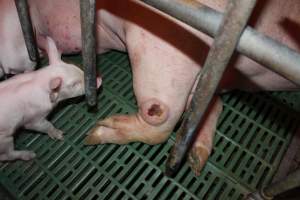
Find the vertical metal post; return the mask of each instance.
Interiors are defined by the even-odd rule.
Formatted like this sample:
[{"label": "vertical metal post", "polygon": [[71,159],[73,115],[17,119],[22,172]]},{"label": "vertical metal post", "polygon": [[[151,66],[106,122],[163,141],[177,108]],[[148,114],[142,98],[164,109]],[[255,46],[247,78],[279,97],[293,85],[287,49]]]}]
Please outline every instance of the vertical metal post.
[{"label": "vertical metal post", "polygon": [[97,104],[97,89],[96,76],[97,78],[96,71],[96,49],[95,26],[95,20],[96,4],[95,0],[80,0],[80,7],[81,25],[82,47],[82,53],[84,70],[85,78],[85,89],[87,101],[88,105],[92,107]]},{"label": "vertical metal post", "polygon": [[26,46],[29,56],[30,60],[37,63],[38,65],[39,59],[39,53],[38,53],[36,41],[34,35],[32,24],[30,17],[29,10],[27,2],[27,0],[15,0],[15,3],[17,10],[23,34]]},{"label": "vertical metal post", "polygon": [[216,37],[209,53],[204,66],[199,75],[199,81],[190,106],[187,117],[183,122],[179,130],[178,130],[175,144],[172,149],[167,161],[166,174],[172,176],[178,171],[189,149],[192,145],[197,135],[197,129],[214,94],[225,70],[235,49],[241,35],[245,27],[257,0],[230,0],[227,5],[223,21],[216,35]]}]

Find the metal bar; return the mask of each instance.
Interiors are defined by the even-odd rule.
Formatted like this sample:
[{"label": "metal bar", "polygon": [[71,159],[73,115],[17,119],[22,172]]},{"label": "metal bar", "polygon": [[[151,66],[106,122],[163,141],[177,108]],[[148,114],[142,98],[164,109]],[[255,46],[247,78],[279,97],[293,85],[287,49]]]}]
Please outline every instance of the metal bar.
[{"label": "metal bar", "polygon": [[27,0],[15,0],[15,3],[21,26],[26,46],[29,56],[30,60],[37,63],[38,65],[39,59],[39,53],[38,53],[36,41],[34,35],[32,24],[30,17],[29,10],[27,2]]},{"label": "metal bar", "polygon": [[95,0],[80,0],[80,8],[81,24],[82,46],[82,52],[83,62],[85,77],[85,87],[86,97],[88,105],[92,107],[96,106],[97,102],[97,98],[96,67],[96,49],[95,26],[95,19],[96,5]]},{"label": "metal bar", "polygon": [[[300,61],[300,57],[299,53],[292,49],[267,36],[256,31],[250,27],[247,27],[241,37],[237,47],[237,51],[263,65],[269,69],[281,75],[287,79],[300,86],[300,69],[299,65]],[[220,26],[223,15],[219,12],[204,5],[194,0],[140,0],[174,17],[209,35],[213,37],[216,35],[217,31]]]},{"label": "metal bar", "polygon": [[188,115],[183,122],[180,129],[177,133],[177,136],[175,144],[171,150],[167,163],[166,174],[172,176],[177,172],[188,151],[197,135],[197,129],[214,94],[225,70],[233,54],[242,32],[244,29],[255,5],[256,0],[230,0],[227,5],[224,18],[219,30],[206,60],[204,66],[199,75],[199,80],[190,107],[188,111]]},{"label": "metal bar", "polygon": [[264,188],[259,192],[256,192],[249,195],[248,196],[246,199],[251,200],[269,200],[278,195],[295,188],[300,186],[300,169],[297,169],[297,170],[290,174],[282,180],[276,182]]}]

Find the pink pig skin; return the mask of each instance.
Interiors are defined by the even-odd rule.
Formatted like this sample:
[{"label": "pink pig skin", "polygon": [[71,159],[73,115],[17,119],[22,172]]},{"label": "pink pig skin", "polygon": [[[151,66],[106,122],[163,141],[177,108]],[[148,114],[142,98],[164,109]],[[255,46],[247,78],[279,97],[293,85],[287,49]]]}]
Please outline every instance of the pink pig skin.
[{"label": "pink pig skin", "polygon": [[0,161],[20,159],[25,160],[29,160],[35,157],[35,153],[30,151],[20,151],[14,150],[13,135],[18,128],[23,126],[26,128],[46,133],[53,139],[62,139],[63,137],[62,132],[54,127],[46,118],[47,115],[58,102],[65,99],[81,95],[84,93],[84,81],[83,72],[77,67],[73,65],[65,63],[60,59],[60,54],[57,49],[54,42],[51,38],[47,38],[47,52],[49,56],[50,65],[37,71],[14,76],[14,77],[6,81],[0,83],[0,157]]},{"label": "pink pig skin", "polygon": [[14,5],[13,1],[0,0],[0,10],[1,8],[0,17],[0,48],[0,78],[5,74],[15,74],[32,71],[36,63],[30,61],[26,48],[18,18],[18,15]]},{"label": "pink pig skin", "polygon": [[[196,75],[201,68],[208,52],[212,39],[198,31],[158,11],[147,6],[139,1],[131,0],[97,0],[97,52],[101,53],[111,49],[115,49],[128,52],[132,66],[134,91],[138,102],[139,110],[136,114],[130,115],[113,116],[98,122],[86,140],[88,144],[115,143],[123,144],[135,141],[139,141],[151,144],[161,143],[166,140],[189,103],[196,80]],[[67,0],[29,0],[31,14],[36,33],[50,36],[54,38],[63,53],[73,53],[80,52],[81,46],[79,1]],[[298,37],[299,33],[300,5],[300,0],[268,0],[259,2],[249,23],[257,30],[260,31],[298,51],[300,50]],[[224,76],[219,89],[225,91],[236,88],[244,90],[292,90],[299,89],[296,85],[243,56],[235,56]],[[190,161],[201,163],[198,169],[202,168],[212,148],[212,142],[217,120],[222,108],[222,104],[217,95],[205,120],[198,138],[195,142]],[[227,0],[198,0],[220,11],[224,10]],[[1,12],[13,12],[0,6]],[[10,0],[1,0],[6,4],[14,4]]]}]

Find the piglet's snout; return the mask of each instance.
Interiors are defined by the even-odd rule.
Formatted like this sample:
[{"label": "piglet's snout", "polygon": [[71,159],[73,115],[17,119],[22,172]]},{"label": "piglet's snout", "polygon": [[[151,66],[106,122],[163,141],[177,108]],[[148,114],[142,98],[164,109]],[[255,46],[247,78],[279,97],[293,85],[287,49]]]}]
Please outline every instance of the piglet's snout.
[{"label": "piglet's snout", "polygon": [[77,75],[79,76],[76,77],[76,81],[74,86],[76,87],[73,88],[73,92],[77,94],[73,94],[76,96],[84,95],[85,93],[85,87],[84,74],[83,72]]},{"label": "piglet's snout", "polygon": [[64,92],[65,93],[67,98],[70,98],[78,96],[84,95],[85,92],[84,73],[83,71],[74,65],[69,65],[71,64],[67,65],[59,66],[64,68],[64,82],[65,84],[63,88]]},{"label": "piglet's snout", "polygon": [[[86,93],[85,88],[84,72],[79,68],[75,65],[71,64],[63,64],[65,65],[61,65],[60,68],[64,68],[64,72],[65,82],[66,85],[64,90],[67,97],[68,98],[70,98],[83,95]],[[97,89],[101,86],[102,82],[102,79],[100,75],[98,74],[97,73],[96,84]]]}]

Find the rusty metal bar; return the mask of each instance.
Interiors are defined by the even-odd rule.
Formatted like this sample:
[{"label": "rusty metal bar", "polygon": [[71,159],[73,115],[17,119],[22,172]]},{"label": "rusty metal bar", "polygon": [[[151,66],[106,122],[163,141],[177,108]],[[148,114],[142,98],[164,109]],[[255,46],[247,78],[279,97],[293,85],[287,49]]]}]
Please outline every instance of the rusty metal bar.
[{"label": "rusty metal bar", "polygon": [[17,14],[18,12],[19,19],[21,26],[27,50],[31,61],[36,62],[37,65],[39,61],[39,53],[38,53],[36,41],[34,35],[32,24],[30,17],[29,10],[27,2],[27,0],[15,0],[15,4],[17,9]]},{"label": "rusty metal bar", "polygon": [[[263,65],[269,69],[281,75],[287,79],[300,86],[300,57],[299,53],[292,49],[267,36],[256,31],[250,27],[247,27],[241,37],[237,47],[237,51]],[[140,0],[174,17],[209,35],[213,37],[215,36],[223,18],[223,14],[200,3],[195,0]]]},{"label": "rusty metal bar", "polygon": [[96,5],[95,0],[80,0],[80,7],[81,25],[82,47],[82,53],[84,70],[85,78],[85,87],[86,97],[88,105],[92,107],[96,106],[97,102],[97,89],[96,76],[97,78],[96,71],[96,49],[95,26],[95,21]]},{"label": "rusty metal bar", "polygon": [[256,0],[230,0],[227,5],[224,17],[220,28],[217,32],[216,37],[207,58],[203,68],[199,74],[199,81],[187,115],[178,132],[175,144],[171,150],[167,163],[166,174],[172,176],[177,172],[188,151],[197,135],[197,129],[214,94],[225,70],[235,49],[241,35],[244,29],[255,5]]},{"label": "rusty metal bar", "polygon": [[259,192],[251,193],[253,194],[248,195],[247,200],[269,200],[278,195],[283,193],[300,186],[300,169],[297,169],[297,170],[290,174],[282,180],[276,182],[264,188]]}]

